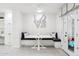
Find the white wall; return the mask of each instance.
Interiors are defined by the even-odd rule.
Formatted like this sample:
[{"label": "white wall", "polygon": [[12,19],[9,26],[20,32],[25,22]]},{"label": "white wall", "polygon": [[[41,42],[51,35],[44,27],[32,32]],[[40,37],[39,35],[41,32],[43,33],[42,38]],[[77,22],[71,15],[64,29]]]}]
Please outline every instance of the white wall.
[{"label": "white wall", "polygon": [[35,24],[33,23],[34,19],[34,14],[24,14],[23,17],[23,32],[33,32],[34,33],[41,32],[45,33],[56,32],[56,15],[52,14],[45,14],[46,16],[46,22],[47,20],[46,24],[46,28],[36,28]]},{"label": "white wall", "polygon": [[[22,21],[23,19],[22,24],[23,24],[22,27],[23,25],[23,30],[21,31],[25,32],[36,33],[40,32],[44,34],[51,33],[52,32],[56,32],[56,14],[45,14],[46,16],[46,22],[47,20],[46,24],[46,28],[36,28],[35,24],[33,23],[34,19],[34,14],[23,14],[23,15],[22,19],[23,17]],[[35,41],[33,40],[34,41],[28,40],[27,41],[25,40],[20,42],[22,43],[20,44],[28,46],[30,45],[30,46],[34,45]],[[53,46],[53,41],[51,40],[44,40],[40,42],[43,43],[41,44],[48,46]]]}]

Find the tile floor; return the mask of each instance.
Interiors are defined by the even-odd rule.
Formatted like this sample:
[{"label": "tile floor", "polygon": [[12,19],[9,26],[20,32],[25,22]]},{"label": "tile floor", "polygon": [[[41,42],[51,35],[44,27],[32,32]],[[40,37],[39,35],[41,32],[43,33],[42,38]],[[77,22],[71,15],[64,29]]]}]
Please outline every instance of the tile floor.
[{"label": "tile floor", "polygon": [[67,54],[65,54],[65,52],[63,50],[54,48],[55,47],[47,47],[46,49],[42,49],[39,51],[35,50],[37,49],[33,49],[29,46],[30,47],[23,46],[19,48],[15,48],[7,46],[1,45],[0,46],[0,56],[67,56]]}]

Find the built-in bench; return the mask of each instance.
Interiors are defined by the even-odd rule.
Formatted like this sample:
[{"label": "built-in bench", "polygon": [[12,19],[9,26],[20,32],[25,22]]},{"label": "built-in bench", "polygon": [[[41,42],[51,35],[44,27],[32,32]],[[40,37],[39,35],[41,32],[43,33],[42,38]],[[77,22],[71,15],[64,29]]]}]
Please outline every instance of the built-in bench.
[{"label": "built-in bench", "polygon": [[[21,40],[36,40],[36,38],[30,37],[24,37],[29,35],[25,35],[26,33],[27,32],[22,32],[21,36]],[[41,39],[44,40],[53,40],[55,37],[55,33],[53,36],[48,38],[49,37],[45,38],[47,37]]]},{"label": "built-in bench", "polygon": [[[42,38],[43,41],[42,42],[46,43],[46,41],[50,43],[51,43],[51,42],[47,40],[52,40],[53,44],[55,48],[60,48],[61,46],[61,40],[57,38],[59,37],[56,36],[58,34],[56,34],[55,37],[47,38]],[[29,40],[32,44],[33,42],[30,41],[35,41],[37,39],[35,38],[29,38],[31,37],[25,38],[24,33],[22,33],[21,41],[22,40],[24,42],[27,42],[28,44]],[[27,40],[28,41],[26,41],[26,40]],[[25,44],[26,44],[27,43],[25,43]]]},{"label": "built-in bench", "polygon": [[[36,38],[23,38],[25,39],[20,39],[23,40],[36,40]],[[53,38],[42,38],[42,40],[53,40]]]}]

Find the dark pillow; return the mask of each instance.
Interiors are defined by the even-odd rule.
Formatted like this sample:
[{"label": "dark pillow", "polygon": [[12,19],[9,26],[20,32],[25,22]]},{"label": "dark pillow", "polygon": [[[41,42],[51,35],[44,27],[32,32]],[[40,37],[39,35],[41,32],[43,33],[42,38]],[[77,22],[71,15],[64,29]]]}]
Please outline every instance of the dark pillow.
[{"label": "dark pillow", "polygon": [[55,36],[56,39],[58,39],[58,33],[56,33]]},{"label": "dark pillow", "polygon": [[22,31],[21,35],[21,39],[24,39],[24,33]]}]

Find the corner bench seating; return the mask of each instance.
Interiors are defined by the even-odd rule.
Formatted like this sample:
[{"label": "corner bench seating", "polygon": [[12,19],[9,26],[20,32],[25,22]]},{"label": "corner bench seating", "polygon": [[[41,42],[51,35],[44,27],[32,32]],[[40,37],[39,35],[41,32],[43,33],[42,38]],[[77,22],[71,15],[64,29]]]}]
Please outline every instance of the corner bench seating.
[{"label": "corner bench seating", "polygon": [[[55,34],[55,37],[49,38],[42,38],[42,40],[52,40],[54,43],[54,47],[56,48],[60,48],[61,44],[61,39],[59,39],[56,35],[58,34]],[[21,36],[21,40],[36,40],[36,38],[25,38],[23,31],[21,35],[23,36]]]},{"label": "corner bench seating", "polygon": [[[57,36],[50,38],[42,38],[42,40],[52,40],[56,42],[61,42],[61,40],[57,38],[55,37]],[[37,40],[34,38],[25,38],[24,33],[23,31],[21,34],[21,40]]]}]

